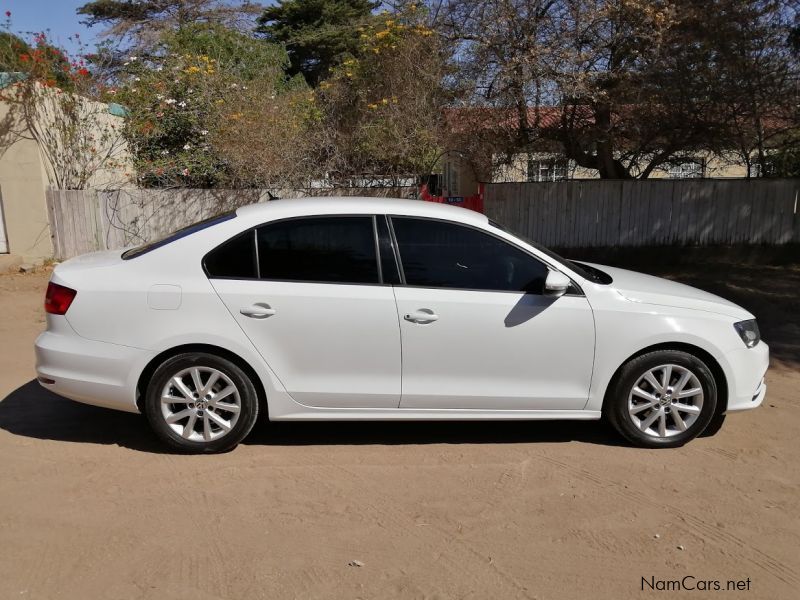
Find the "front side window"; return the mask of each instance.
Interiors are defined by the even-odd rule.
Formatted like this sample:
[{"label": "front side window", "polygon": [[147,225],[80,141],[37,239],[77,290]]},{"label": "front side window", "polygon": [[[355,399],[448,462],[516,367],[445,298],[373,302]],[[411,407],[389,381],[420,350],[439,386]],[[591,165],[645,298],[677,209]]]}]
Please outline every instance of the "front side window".
[{"label": "front side window", "polygon": [[261,279],[293,281],[375,284],[379,283],[375,236],[372,216],[327,216],[292,219],[265,225],[257,229],[257,259]]},{"label": "front side window", "polygon": [[403,271],[408,285],[463,289],[541,293],[548,270],[545,265],[525,252],[498,238],[476,229],[449,222],[403,217],[392,217],[392,222],[399,249]]}]

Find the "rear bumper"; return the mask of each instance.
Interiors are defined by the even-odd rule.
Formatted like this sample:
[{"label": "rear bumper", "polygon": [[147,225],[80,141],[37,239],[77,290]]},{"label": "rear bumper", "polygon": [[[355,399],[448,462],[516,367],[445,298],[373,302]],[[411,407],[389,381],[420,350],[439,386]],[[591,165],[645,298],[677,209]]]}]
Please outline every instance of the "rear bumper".
[{"label": "rear bumper", "polygon": [[727,410],[730,412],[753,409],[761,405],[766,394],[765,376],[769,363],[769,346],[761,341],[755,348],[740,348],[725,355],[730,367],[729,382],[729,393]]},{"label": "rear bumper", "polygon": [[145,350],[85,339],[73,334],[46,331],[37,338],[35,346],[37,376],[43,387],[67,398],[88,404],[130,412],[139,412],[136,403],[136,387],[139,374],[147,363],[155,354]]}]

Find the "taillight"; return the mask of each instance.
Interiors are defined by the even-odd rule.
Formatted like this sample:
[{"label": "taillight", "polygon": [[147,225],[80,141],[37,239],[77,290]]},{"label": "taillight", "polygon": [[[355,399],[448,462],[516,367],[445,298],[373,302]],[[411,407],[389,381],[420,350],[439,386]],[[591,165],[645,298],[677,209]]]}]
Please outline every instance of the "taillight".
[{"label": "taillight", "polygon": [[67,287],[51,282],[49,282],[46,294],[44,306],[46,312],[51,314],[60,315],[64,315],[69,308],[77,293],[77,291]]}]

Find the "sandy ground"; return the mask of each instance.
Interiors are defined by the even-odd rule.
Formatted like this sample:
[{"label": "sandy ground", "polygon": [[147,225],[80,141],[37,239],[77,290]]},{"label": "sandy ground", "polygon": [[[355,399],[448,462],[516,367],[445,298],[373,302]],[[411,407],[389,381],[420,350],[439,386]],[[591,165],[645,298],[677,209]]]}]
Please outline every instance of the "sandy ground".
[{"label": "sandy ground", "polygon": [[163,454],[141,417],[79,405],[44,392],[34,381],[32,343],[44,324],[40,307],[48,274],[0,276],[0,534],[0,598],[162,599],[337,598],[637,598],[675,595],[642,588],[642,578],[714,580],[741,580],[750,590],[718,594],[689,593],[690,597],[796,598],[800,580],[800,395],[799,266],[741,268],[697,265],[663,273],[697,284],[714,272],[719,283],[704,286],[739,301],[760,316],[765,340],[776,339],[776,361],[768,376],[769,391],[764,407],[750,414],[731,415],[720,433],[668,452],[626,448],[611,431],[596,423],[268,424],[233,452],[221,456],[189,457]]}]

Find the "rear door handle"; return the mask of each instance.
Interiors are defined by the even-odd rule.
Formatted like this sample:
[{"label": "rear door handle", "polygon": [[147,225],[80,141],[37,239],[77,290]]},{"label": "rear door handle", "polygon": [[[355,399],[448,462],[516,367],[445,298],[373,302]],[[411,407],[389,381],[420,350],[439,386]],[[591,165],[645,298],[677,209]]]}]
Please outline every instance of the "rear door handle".
[{"label": "rear door handle", "polygon": [[439,319],[439,316],[429,309],[419,309],[419,310],[404,315],[404,319],[410,322],[418,324],[425,324],[433,322]]},{"label": "rear door handle", "polygon": [[247,307],[241,308],[240,313],[250,318],[263,319],[276,314],[276,310],[272,308],[266,303],[257,303]]}]

